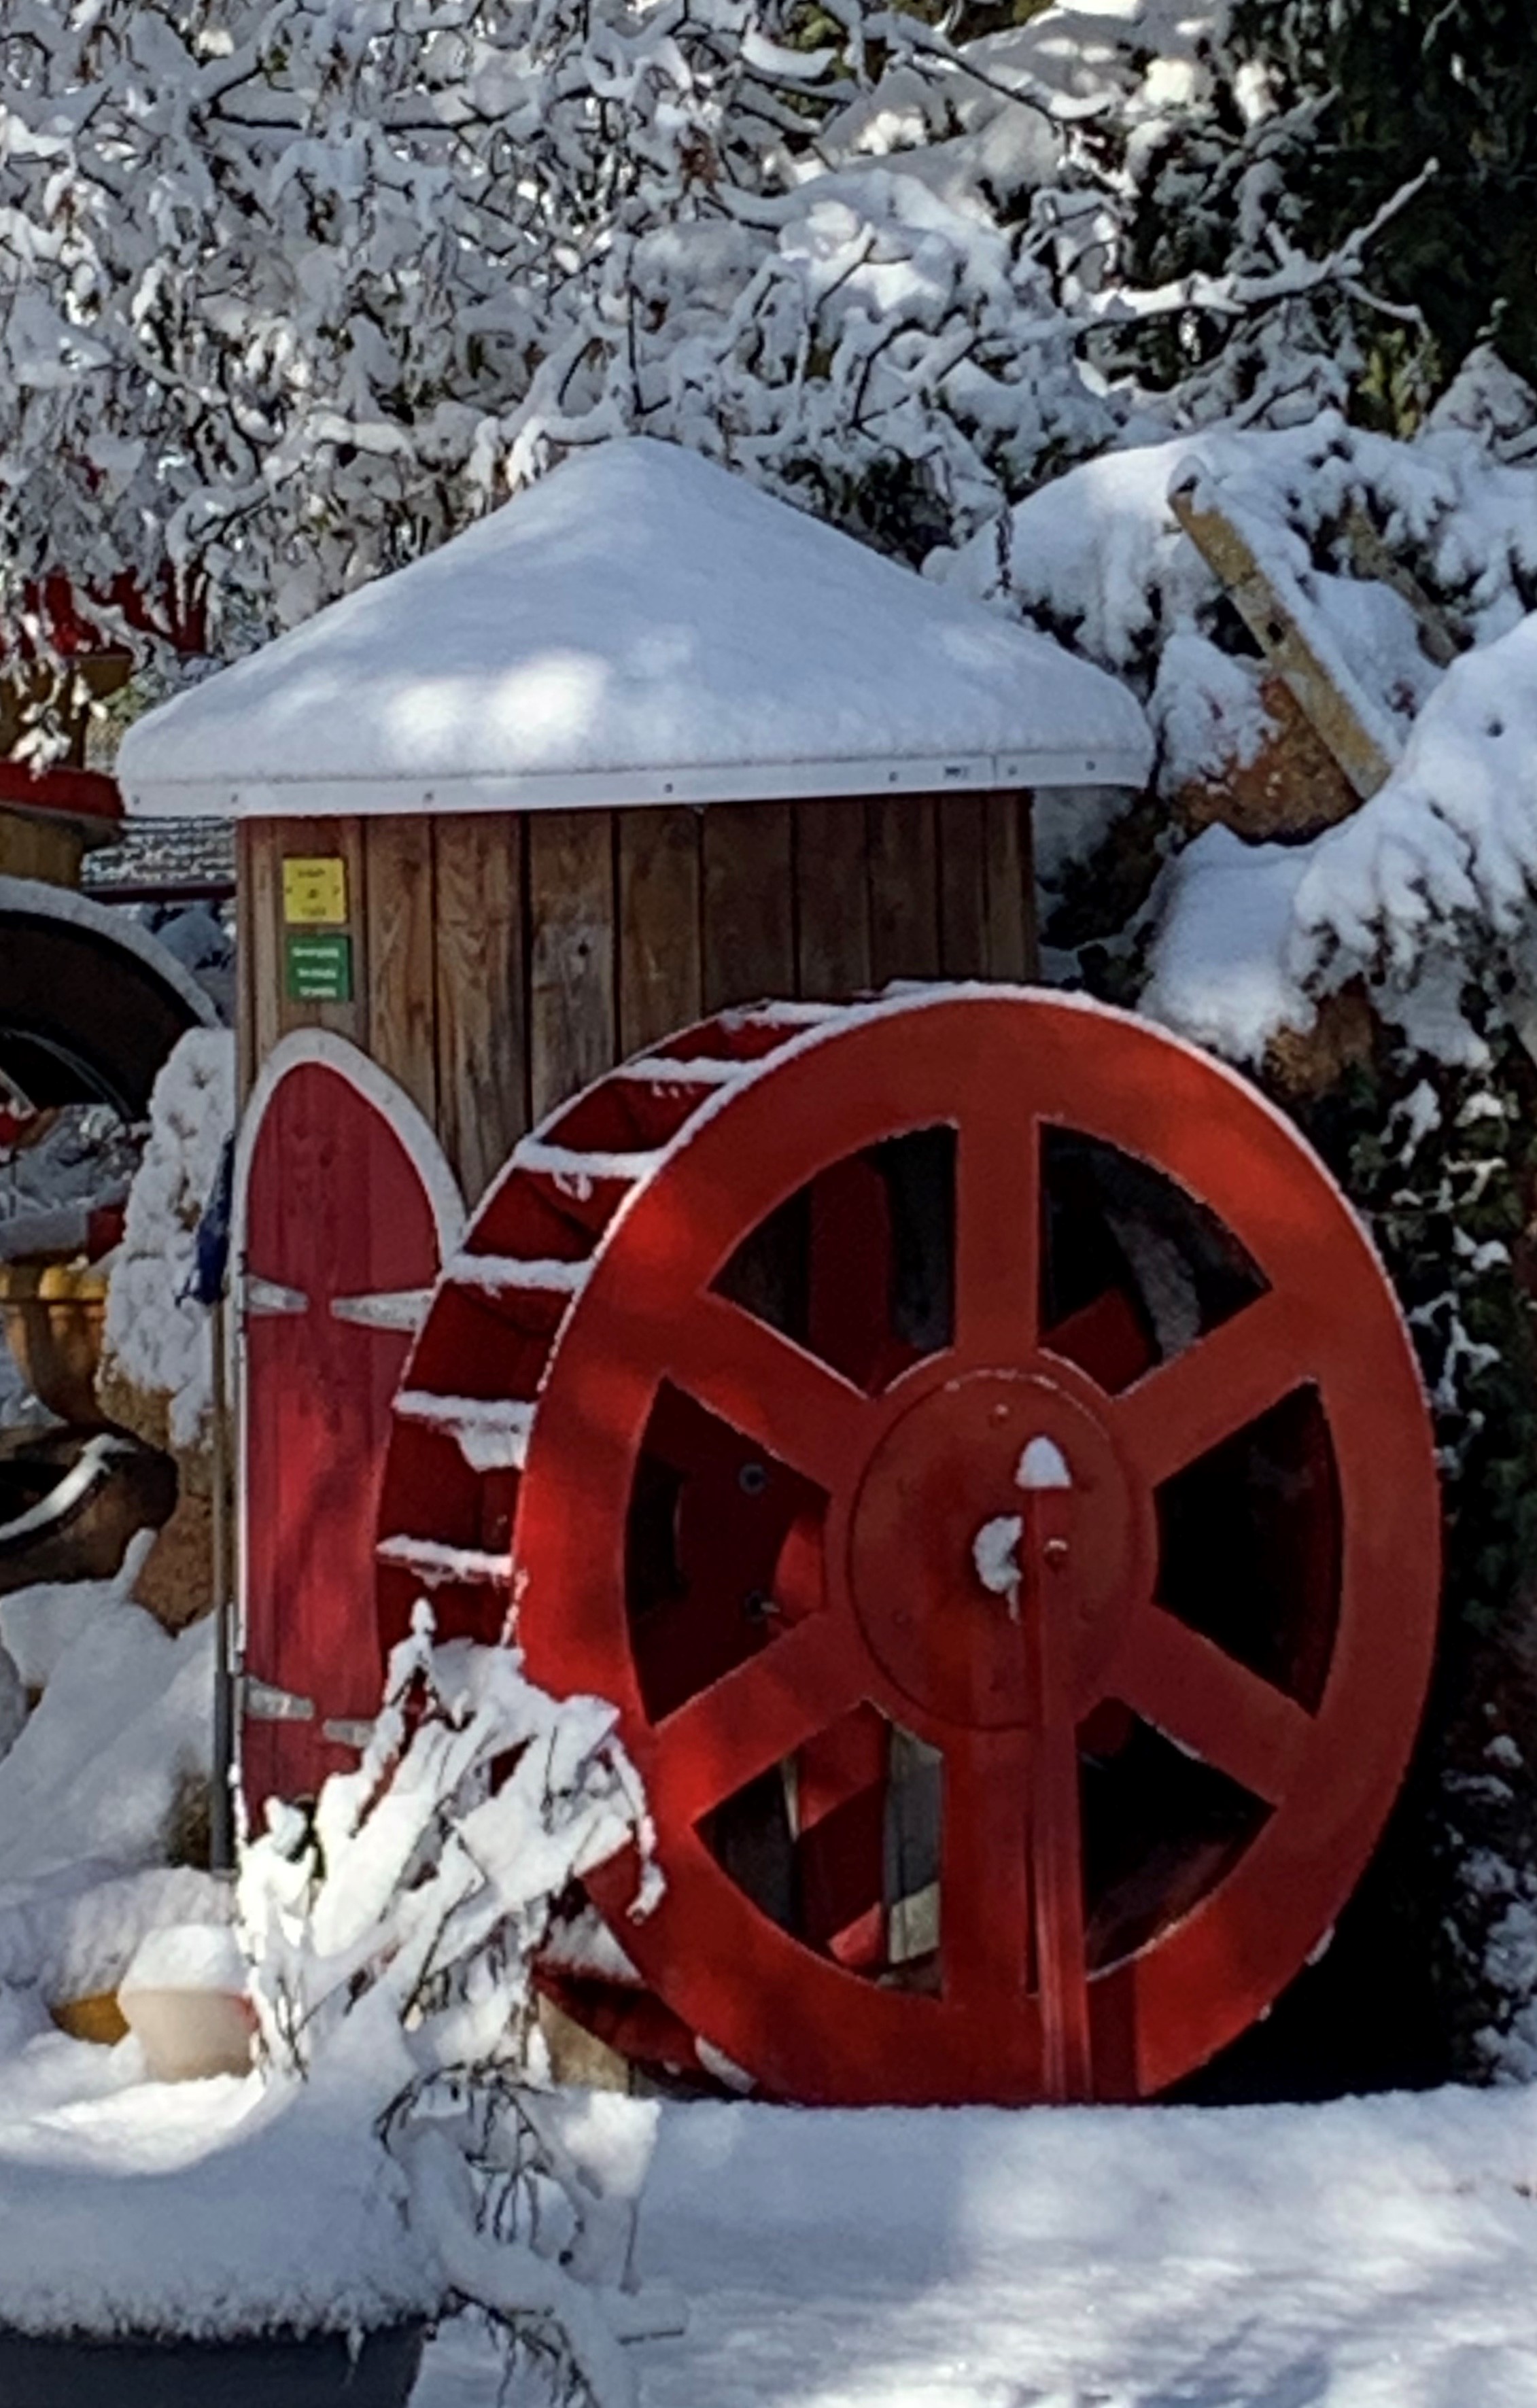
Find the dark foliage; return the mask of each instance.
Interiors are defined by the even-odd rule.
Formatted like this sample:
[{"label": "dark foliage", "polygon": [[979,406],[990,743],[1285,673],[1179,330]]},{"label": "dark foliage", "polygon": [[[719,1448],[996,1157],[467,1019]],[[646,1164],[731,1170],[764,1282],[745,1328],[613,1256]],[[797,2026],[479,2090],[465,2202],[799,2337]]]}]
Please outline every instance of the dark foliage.
[{"label": "dark foliage", "polygon": [[1386,234],[1374,255],[1374,281],[1383,294],[1423,312],[1444,378],[1480,340],[1493,339],[1511,365],[1529,377],[1537,374],[1537,18],[1526,0],[1240,0],[1233,33],[1239,50],[1278,71],[1286,105],[1332,94],[1295,155],[1290,180],[1304,239],[1326,247],[1436,161],[1439,172]]}]

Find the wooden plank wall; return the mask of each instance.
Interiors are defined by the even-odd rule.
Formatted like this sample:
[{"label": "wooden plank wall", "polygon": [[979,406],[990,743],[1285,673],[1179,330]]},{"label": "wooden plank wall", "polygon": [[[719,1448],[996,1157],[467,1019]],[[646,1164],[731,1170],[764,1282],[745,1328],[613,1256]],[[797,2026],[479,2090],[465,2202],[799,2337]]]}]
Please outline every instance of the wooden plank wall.
[{"label": "wooden plank wall", "polygon": [[[250,822],[239,829],[242,1078],[246,1087],[277,1037],[298,1025],[329,1025],[359,1044],[401,1082],[435,1126],[472,1203],[526,1127],[589,1078],[709,1010],[770,995],[840,999],[903,979],[1028,979],[1039,975],[1027,796],[970,793],[635,810]],[[340,855],[347,865],[354,964],[353,1000],[344,1004],[297,1004],[283,996],[282,859],[300,853]]]}]

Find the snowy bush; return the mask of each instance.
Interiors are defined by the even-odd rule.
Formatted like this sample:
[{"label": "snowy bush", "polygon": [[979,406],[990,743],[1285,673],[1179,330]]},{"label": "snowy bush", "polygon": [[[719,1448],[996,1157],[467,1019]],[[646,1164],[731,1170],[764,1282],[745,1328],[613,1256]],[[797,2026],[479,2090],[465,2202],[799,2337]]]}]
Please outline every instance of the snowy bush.
[{"label": "snowy bush", "polygon": [[27,1684],[45,1691],[0,1764],[0,1894],[92,1865],[104,1872],[162,1862],[179,1794],[207,1782],[214,1669],[211,1624],[171,1639],[131,1594],[151,1533],[133,1541],[121,1570],[110,1579],[22,1589],[0,1600],[0,1638]]},{"label": "snowy bush", "polygon": [[[1287,236],[1284,190],[1262,156],[1198,276],[1141,278],[1131,236],[1171,124],[1211,115],[1228,93],[1217,0],[1177,11],[1142,0],[1112,11],[1056,7],[982,39],[854,0],[817,14],[783,0],[468,0],[424,22],[414,0],[20,0],[0,24],[0,620],[44,652],[58,631],[47,580],[57,571],[102,630],[169,671],[178,641],[230,654],[445,539],[565,446],[638,430],[698,447],[911,558],[969,534],[1044,474],[1107,445],[1243,409],[1251,424],[1344,393],[1330,340],[1329,295],[1358,288],[1368,236],[1308,260]],[[1259,151],[1270,108],[1262,77],[1242,86]]]},{"label": "snowy bush", "polygon": [[[1045,627],[1130,681],[1145,698],[1158,741],[1158,860],[1170,866],[1143,912],[1103,932],[1140,947],[1146,968],[1131,991],[1153,1015],[1234,1060],[1257,1065],[1278,1032],[1311,1030],[1322,997],[1364,980],[1380,1012],[1418,1048],[1447,1063],[1481,1060],[1484,1043],[1463,1010],[1463,990],[1528,990],[1537,888],[1537,788],[1530,770],[1537,612],[1537,474],[1503,459],[1499,433],[1517,390],[1486,353],[1413,443],[1351,426],[1334,410],[1289,427],[1221,426],[1108,452],[1068,472],[1013,508],[1001,545],[993,530],[929,559],[928,572]],[[1194,478],[1242,532],[1279,592],[1306,615],[1309,641],[1393,767],[1385,786],[1335,827],[1273,843],[1247,842],[1224,825],[1195,833],[1184,812],[1192,789],[1214,789],[1282,735],[1268,698],[1270,671],[1172,508],[1171,492]],[[1467,655],[1444,666],[1421,640],[1422,611]],[[1379,572],[1385,559],[1419,606]],[[1527,419],[1537,424],[1537,396],[1525,394]],[[1088,846],[1101,831],[1084,814]]]},{"label": "snowy bush", "polygon": [[560,1900],[582,1873],[634,1846],[642,1863],[635,1911],[643,1913],[654,1892],[650,1829],[638,1780],[614,1733],[614,1711],[593,1698],[556,1702],[529,1684],[515,1649],[433,1644],[431,1612],[421,1605],[413,1635],[391,1656],[385,1702],[358,1771],[326,1781],[310,1821],[293,1807],[269,1807],[269,1831],[243,1852],[237,1897],[268,2080],[333,2094],[350,2087],[408,2181],[408,2217],[438,2267],[445,2296],[482,2311],[502,2331],[510,2362],[541,2378],[552,2400],[610,2404],[634,2398],[622,2341],[647,2327],[631,2264],[636,2193],[644,2170],[633,2107],[606,2126],[602,2101],[559,2099],[546,2088],[531,1969]]},{"label": "snowy bush", "polygon": [[208,1314],[187,1295],[194,1266],[197,1222],[215,1190],[222,1154],[235,1122],[235,1040],[231,1031],[194,1028],[180,1040],[156,1080],[151,1096],[150,1139],[129,1195],[122,1247],[113,1264],[108,1299],[103,1380],[122,1383],[165,1403],[170,1443],[180,1450],[198,1444],[210,1409],[212,1367]]}]

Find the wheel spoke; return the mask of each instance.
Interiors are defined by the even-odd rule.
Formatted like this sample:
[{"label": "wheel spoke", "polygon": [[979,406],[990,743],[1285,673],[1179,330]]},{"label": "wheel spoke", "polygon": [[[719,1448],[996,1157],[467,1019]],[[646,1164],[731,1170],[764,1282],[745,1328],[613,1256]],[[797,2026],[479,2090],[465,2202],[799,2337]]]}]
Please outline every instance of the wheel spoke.
[{"label": "wheel spoke", "polygon": [[1042,2032],[1042,2087],[1046,2098],[1059,2101],[1085,2100],[1092,2096],[1092,2070],[1085,1948],[1078,1753],[1075,1729],[1070,1720],[1054,1721],[1041,1732],[1035,1769],[1032,1856],[1036,1943]]},{"label": "wheel spoke", "polygon": [[1152,1369],[1156,1358],[1134,1306],[1122,1291],[1113,1287],[1041,1335],[1042,1349],[1075,1365],[1110,1395],[1121,1393]]},{"label": "wheel spoke", "polygon": [[1029,1959],[1030,1886],[1031,1746],[1028,1732],[1016,1727],[970,1733],[944,1754],[940,1929],[944,1995],[963,2007],[989,2007],[1002,2014],[1018,2010],[1026,1993]]},{"label": "wheel spoke", "polygon": [[1167,1363],[1152,1370],[1114,1401],[1115,1430],[1145,1482],[1155,1487],[1250,1424],[1312,1377],[1308,1330],[1299,1320],[1296,1305],[1278,1293],[1268,1293]]},{"label": "wheel spoke", "polygon": [[662,1828],[690,1827],[703,1814],[795,1751],[861,1701],[867,1669],[858,1638],[842,1615],[822,1611],[706,1687],[665,1719],[656,1729],[657,1761],[651,1781],[653,1813]]},{"label": "wheel spoke", "polygon": [[862,1469],[869,1447],[869,1408],[864,1393],[819,1359],[746,1311],[712,1294],[703,1294],[664,1335],[664,1376],[705,1408],[765,1448],[773,1457],[830,1493],[853,1482]]},{"label": "wheel spoke", "polygon": [[1040,1488],[1027,1496],[1020,1554],[1023,1574],[1021,1631],[1034,1727],[1030,1833],[1033,1914],[1041,2033],[1041,2084],[1045,2097],[1057,2100],[1083,2100],[1093,2094],[1085,1933],[1079,1763],[1072,1683],[1063,1653],[1068,1623],[1074,1607],[1071,1546],[1072,1514],[1067,1490]]},{"label": "wheel spoke", "polygon": [[1271,1806],[1279,1806],[1287,1792],[1312,1729],[1312,1720],[1300,1705],[1168,1612],[1152,1607],[1137,1617],[1111,1677],[1114,1692],[1165,1735]]},{"label": "wheel spoke", "polygon": [[1004,1093],[965,1112],[958,1130],[955,1212],[955,1342],[965,1354],[1000,1363],[1023,1360],[1034,1351],[1040,1325],[1041,1236],[1040,1125]]}]

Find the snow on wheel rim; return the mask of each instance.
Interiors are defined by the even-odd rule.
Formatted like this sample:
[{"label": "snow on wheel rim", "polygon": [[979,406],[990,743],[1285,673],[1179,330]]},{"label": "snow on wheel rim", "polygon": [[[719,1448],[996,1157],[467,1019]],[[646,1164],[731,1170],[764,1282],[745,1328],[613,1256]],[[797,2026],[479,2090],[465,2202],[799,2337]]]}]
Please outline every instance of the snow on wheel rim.
[{"label": "snow on wheel rim", "polygon": [[[1429,1675],[1438,1595],[1439,1502],[1429,1425],[1408,1335],[1359,1222],[1292,1127],[1238,1078],[1141,1022],[1070,997],[950,987],[847,1009],[725,1015],[603,1081],[556,1114],[491,1190],[433,1306],[406,1378],[412,1418],[396,1416],[384,1487],[382,1602],[388,1638],[414,1583],[432,1580],[451,1629],[496,1627],[516,1590],[519,1634],[536,1679],[611,1696],[651,1797],[668,1893],[649,1921],[629,1923],[622,1877],[593,1885],[643,1977],[693,2032],[776,2094],[816,2102],[1150,2096],[1201,2062],[1262,2012],[1329,1929],[1370,1855],[1408,1762]],[[702,1835],[727,1799],[869,1708],[943,1758],[943,1870],[934,1995],[863,1978],[801,1942],[744,1893]],[[661,1713],[647,1701],[625,1587],[638,1463],[662,1394],[681,1393],[824,1498],[797,1602],[770,1602],[772,1640]],[[716,1285],[736,1247],[831,1166],[913,1132],[955,1131],[953,1326],[946,1342],[865,1392]],[[1339,1498],[1338,1611],[1316,1695],[1301,1700],[1161,1605],[1160,1508],[1169,1484],[1301,1395],[1321,1411]],[[1261,1275],[1248,1299],[1185,1348],[1111,1390],[1057,1352],[1041,1322],[1042,1151],[1062,1129],[1151,1167],[1232,1232]],[[1096,1968],[1085,1957],[1078,1734],[1107,1709],[1128,1713],[1244,1793],[1258,1818],[1230,1864],[1143,1943]],[[526,1438],[494,1469],[453,1441],[467,1391],[506,1409],[539,1398]],[[977,1535],[1016,1517],[1027,1570],[1019,1613]],[[688,1057],[741,1062],[702,1080]]]}]

